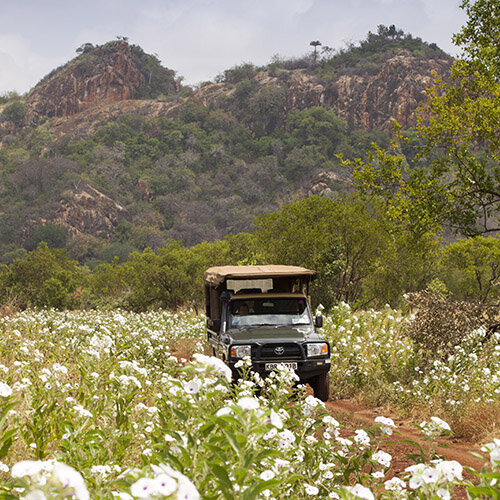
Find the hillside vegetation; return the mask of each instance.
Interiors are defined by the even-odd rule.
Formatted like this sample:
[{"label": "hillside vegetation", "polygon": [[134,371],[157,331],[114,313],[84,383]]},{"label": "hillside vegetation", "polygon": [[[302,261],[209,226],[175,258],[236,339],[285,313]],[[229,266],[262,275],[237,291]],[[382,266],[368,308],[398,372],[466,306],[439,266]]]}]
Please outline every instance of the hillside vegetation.
[{"label": "hillside vegetation", "polygon": [[[296,61],[277,60],[262,69],[246,63],[220,74],[211,100],[202,101],[210,83],[195,93],[175,78],[175,72],[162,67],[157,58],[122,40],[99,46],[83,44],[76,59],[50,73],[24,98],[6,97],[2,112],[0,162],[0,256],[5,264],[43,240],[67,248],[71,256],[82,262],[108,259],[112,253],[122,256],[132,249],[161,248],[169,238],[182,239],[187,246],[251,229],[254,216],[277,209],[282,204],[315,192],[330,196],[351,190],[351,171],[340,164],[337,154],[349,158],[364,157],[374,141],[383,146],[388,144],[388,130],[349,123],[335,111],[335,78],[349,71],[361,78],[370,78],[368,66],[378,65],[396,54],[419,56],[423,69],[429,57],[449,59],[444,53],[409,35],[386,33],[382,29],[378,35],[371,34],[359,46],[337,53],[326,50],[316,62],[309,56]],[[80,224],[65,213],[64,206],[84,210],[74,199],[87,191],[87,185],[110,198],[126,210],[102,232],[90,223]],[[97,80],[101,88],[96,95],[123,96],[114,105],[119,112],[110,120],[103,116],[85,126],[88,111],[103,109],[107,101],[92,101]],[[139,108],[127,108],[132,99],[161,105],[167,115],[156,116]],[[60,133],[59,126],[66,112],[68,124],[74,116],[81,116],[78,132]],[[123,88],[106,87],[114,75],[128,75]],[[329,102],[319,106],[319,96],[309,93],[319,83]],[[68,76],[77,81],[77,96],[65,89]],[[97,208],[94,218],[105,218]],[[304,100],[292,106],[293,99]]]}]

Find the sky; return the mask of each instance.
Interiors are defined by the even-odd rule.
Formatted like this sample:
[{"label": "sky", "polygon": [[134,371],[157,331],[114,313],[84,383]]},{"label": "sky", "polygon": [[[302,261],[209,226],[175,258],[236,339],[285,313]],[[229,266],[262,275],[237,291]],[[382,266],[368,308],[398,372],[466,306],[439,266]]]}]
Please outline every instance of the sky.
[{"label": "sky", "polygon": [[11,91],[24,94],[52,70],[64,64],[76,56],[76,49],[84,43],[102,44],[119,36],[128,37],[130,43],[139,45],[148,53],[157,55],[164,66],[174,70],[185,84],[194,85],[213,79],[225,70],[242,63],[267,64],[277,55],[284,58],[303,56],[312,50],[309,44],[314,40],[338,50],[365,39],[369,31],[376,32],[378,25],[392,25],[429,43],[434,43],[454,57],[459,52],[450,39],[466,23],[466,16],[459,6],[461,0],[79,0],[0,0],[0,94]]}]

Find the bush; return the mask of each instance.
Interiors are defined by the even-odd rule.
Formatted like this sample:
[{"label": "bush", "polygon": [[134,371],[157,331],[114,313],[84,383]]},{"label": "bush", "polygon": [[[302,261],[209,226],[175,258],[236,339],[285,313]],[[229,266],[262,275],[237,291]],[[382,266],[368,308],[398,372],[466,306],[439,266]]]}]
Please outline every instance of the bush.
[{"label": "bush", "polygon": [[498,307],[485,305],[479,301],[455,301],[442,294],[423,291],[408,294],[408,303],[411,309],[415,311],[414,315],[407,328],[407,333],[422,351],[426,351],[434,358],[438,350],[442,356],[454,352],[455,346],[459,345],[470,332],[491,325],[495,320],[495,316],[498,312]]}]

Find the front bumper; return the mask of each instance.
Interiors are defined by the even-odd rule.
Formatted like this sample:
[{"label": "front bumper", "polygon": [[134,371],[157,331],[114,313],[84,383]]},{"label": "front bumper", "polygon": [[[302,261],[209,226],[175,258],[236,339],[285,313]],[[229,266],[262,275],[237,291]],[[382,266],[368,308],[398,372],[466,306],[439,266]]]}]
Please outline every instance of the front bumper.
[{"label": "front bumper", "polygon": [[[252,359],[252,363],[251,370],[258,373],[262,377],[264,378],[270,375],[273,370],[267,370],[266,366],[283,363],[283,364],[296,363],[298,369],[295,369],[295,373],[299,376],[300,382],[304,383],[316,376],[329,371],[331,365],[330,358],[316,358],[312,359],[303,360],[291,359],[276,359],[256,360]],[[241,360],[231,360],[227,363],[231,369],[233,374],[233,378],[237,379],[240,375],[238,368],[235,368],[235,364]]]}]

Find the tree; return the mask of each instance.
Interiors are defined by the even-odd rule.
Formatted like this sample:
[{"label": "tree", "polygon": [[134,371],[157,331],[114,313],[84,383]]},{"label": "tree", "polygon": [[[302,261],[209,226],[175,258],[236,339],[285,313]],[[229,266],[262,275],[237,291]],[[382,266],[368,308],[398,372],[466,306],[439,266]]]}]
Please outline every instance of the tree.
[{"label": "tree", "polygon": [[468,15],[468,22],[454,38],[454,42],[464,51],[451,70],[451,80],[447,83],[441,80],[430,90],[428,103],[422,111],[420,123],[420,134],[426,145],[422,150],[420,157],[431,161],[432,169],[425,175],[429,179],[435,179],[437,187],[446,189],[447,200],[443,216],[455,229],[463,234],[491,233],[500,229],[500,104],[500,4],[495,0],[463,0],[462,5]]},{"label": "tree", "polygon": [[51,249],[44,243],[40,243],[36,249],[28,254],[25,258],[15,260],[9,267],[5,266],[0,273],[0,303],[10,298],[15,298],[23,306],[66,308],[76,306],[78,301],[77,288],[83,284],[83,273],[77,262],[69,260],[66,251],[62,249]]},{"label": "tree", "polygon": [[41,242],[45,242],[49,248],[65,248],[68,237],[68,231],[66,227],[61,226],[50,223],[39,225],[32,231],[30,242],[27,249],[34,250]]},{"label": "tree", "polygon": [[311,41],[309,45],[314,47],[314,51],[313,56],[314,64],[316,64],[317,58],[317,47],[322,45],[321,42],[316,40],[317,41]]},{"label": "tree", "polygon": [[[402,266],[397,270],[402,273],[396,287],[383,271],[388,259],[388,253],[393,252],[392,260],[403,259],[399,252],[412,252],[412,246],[399,244],[388,229],[385,219],[379,209],[354,196],[334,200],[317,196],[312,196],[301,201],[284,206],[280,211],[260,216],[256,220],[256,237],[260,253],[266,262],[296,265],[312,268],[318,272],[318,278],[314,286],[313,295],[315,302],[320,302],[327,307],[341,300],[360,306],[378,302],[378,296],[383,300],[396,302],[400,295],[413,285],[413,280],[404,278],[416,274],[413,264],[406,269]],[[377,280],[391,284],[390,290],[383,290]],[[408,256],[405,262],[411,262],[416,259]]]},{"label": "tree", "polygon": [[3,120],[9,121],[13,123],[18,127],[22,126],[25,122],[27,112],[27,108],[24,102],[16,99],[7,105],[3,110],[0,116]]},{"label": "tree", "polygon": [[483,302],[500,298],[500,237],[487,237],[477,236],[473,238],[461,239],[447,246],[443,251],[440,276],[455,299],[464,300],[474,300],[478,299]]}]

